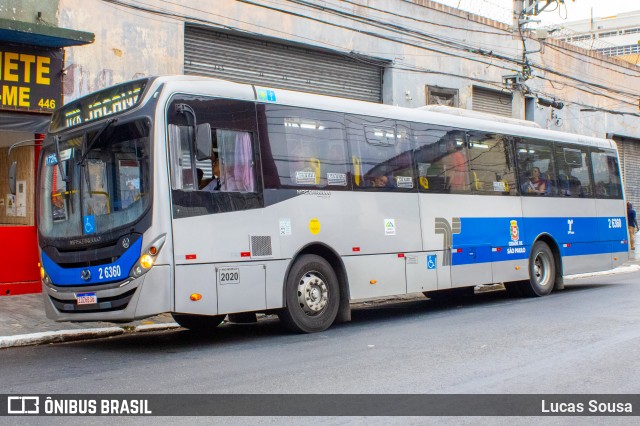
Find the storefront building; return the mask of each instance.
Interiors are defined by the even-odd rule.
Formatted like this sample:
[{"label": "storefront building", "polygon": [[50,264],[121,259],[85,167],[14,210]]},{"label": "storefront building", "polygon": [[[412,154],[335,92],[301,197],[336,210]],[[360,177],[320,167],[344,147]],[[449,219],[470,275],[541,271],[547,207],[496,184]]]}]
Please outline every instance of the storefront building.
[{"label": "storefront building", "polygon": [[[64,47],[77,46],[93,42],[94,34],[30,22],[5,19],[0,19],[0,257],[2,266],[0,270],[0,296],[39,292],[41,284],[39,275],[35,213],[36,171],[38,167],[39,147],[47,127],[51,112],[63,103]],[[9,178],[9,168],[15,161],[17,169],[15,195],[10,191]]]}]

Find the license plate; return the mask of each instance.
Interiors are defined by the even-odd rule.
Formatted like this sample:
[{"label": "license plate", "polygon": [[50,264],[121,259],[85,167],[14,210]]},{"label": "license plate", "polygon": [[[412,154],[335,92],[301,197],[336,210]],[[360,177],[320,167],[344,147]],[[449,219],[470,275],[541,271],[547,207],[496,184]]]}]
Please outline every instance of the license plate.
[{"label": "license plate", "polygon": [[98,304],[96,293],[82,293],[76,295],[77,303],[77,305]]}]

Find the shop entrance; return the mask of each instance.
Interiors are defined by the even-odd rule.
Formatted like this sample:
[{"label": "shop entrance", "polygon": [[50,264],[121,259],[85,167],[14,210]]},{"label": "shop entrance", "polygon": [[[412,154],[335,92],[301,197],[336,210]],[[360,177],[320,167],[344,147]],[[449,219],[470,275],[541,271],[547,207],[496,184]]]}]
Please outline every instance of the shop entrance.
[{"label": "shop entrance", "polygon": [[[40,292],[41,287],[39,274],[35,214],[36,163],[40,147],[35,145],[41,140],[42,135],[24,131],[7,131],[0,128],[0,205],[0,258],[3,266],[0,270],[0,296]],[[10,193],[8,171],[12,161],[17,161],[16,195]],[[9,158],[9,147],[19,141],[28,141],[12,150]]]}]

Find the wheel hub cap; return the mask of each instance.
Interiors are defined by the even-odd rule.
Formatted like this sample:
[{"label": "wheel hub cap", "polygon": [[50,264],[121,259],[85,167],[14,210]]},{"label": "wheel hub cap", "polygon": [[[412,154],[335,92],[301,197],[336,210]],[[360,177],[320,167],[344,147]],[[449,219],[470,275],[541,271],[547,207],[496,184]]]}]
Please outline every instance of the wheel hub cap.
[{"label": "wheel hub cap", "polygon": [[537,284],[543,287],[549,284],[550,279],[549,275],[550,261],[542,252],[536,256],[534,263],[534,273],[536,278]]},{"label": "wheel hub cap", "polygon": [[310,272],[301,277],[298,286],[298,301],[300,306],[307,315],[312,316],[319,314],[327,306],[329,294],[327,285],[320,274],[316,272]]}]

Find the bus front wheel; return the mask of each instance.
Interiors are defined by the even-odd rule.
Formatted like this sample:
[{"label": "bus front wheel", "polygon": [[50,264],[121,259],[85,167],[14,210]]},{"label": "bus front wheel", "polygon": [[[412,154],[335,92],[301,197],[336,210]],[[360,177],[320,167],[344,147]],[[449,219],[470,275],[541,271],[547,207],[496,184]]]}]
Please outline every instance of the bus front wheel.
[{"label": "bus front wheel", "polygon": [[293,264],[287,278],[285,291],[286,307],[279,312],[279,316],[284,325],[292,331],[309,333],[322,331],[328,328],[334,321],[338,312],[340,293],[337,276],[329,263],[322,257],[315,255],[308,254],[302,256]]},{"label": "bus front wheel", "polygon": [[534,297],[544,296],[550,294],[554,287],[556,272],[556,266],[553,253],[547,244],[542,241],[537,241],[532,247],[529,262],[529,274],[530,278],[528,282],[520,288],[525,296]]},{"label": "bus front wheel", "polygon": [[171,313],[173,319],[181,326],[192,331],[206,332],[210,332],[222,323],[226,315],[201,315],[185,314]]}]

